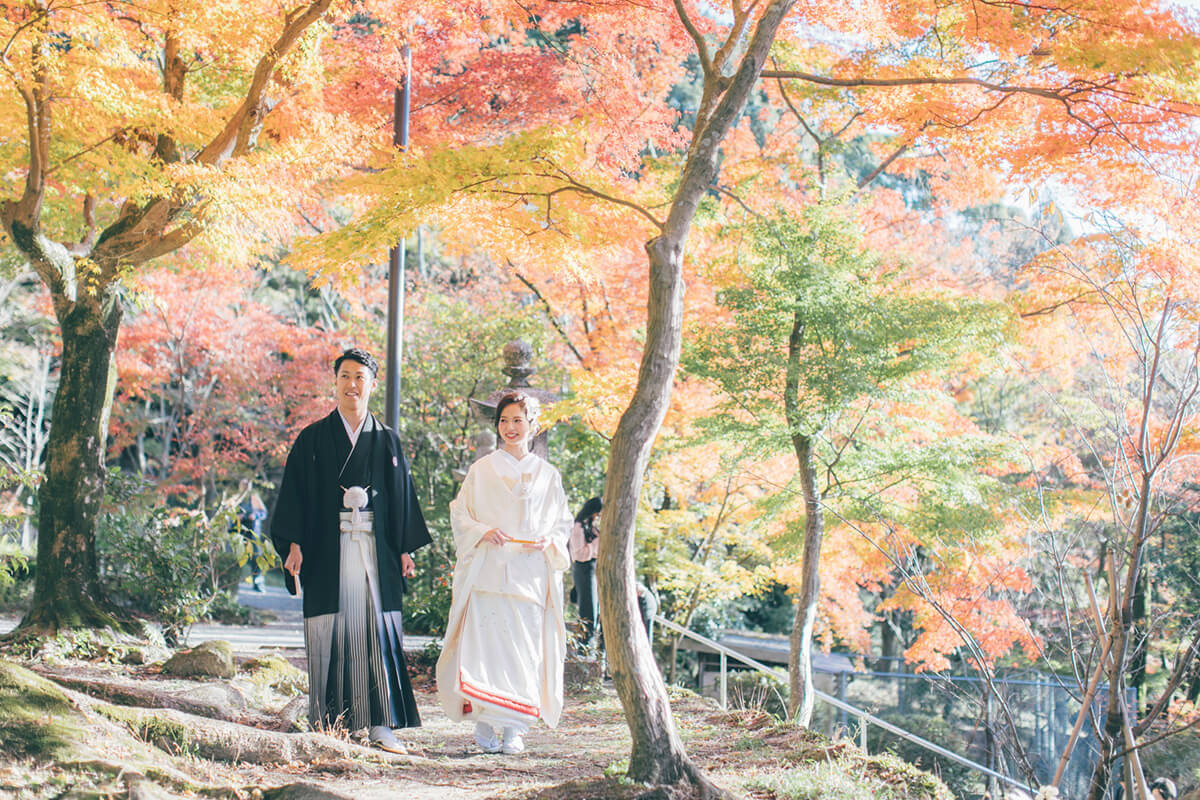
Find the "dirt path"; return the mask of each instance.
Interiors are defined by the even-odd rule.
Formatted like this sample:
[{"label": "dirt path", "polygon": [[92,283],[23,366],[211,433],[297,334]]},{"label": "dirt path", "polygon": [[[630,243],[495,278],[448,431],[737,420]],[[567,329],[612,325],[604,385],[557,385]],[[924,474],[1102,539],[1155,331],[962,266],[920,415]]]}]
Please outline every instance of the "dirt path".
[{"label": "dirt path", "polygon": [[472,724],[451,722],[440,709],[428,688],[416,692],[424,726],[401,733],[414,758],[411,764],[381,769],[378,775],[367,778],[322,774],[319,768],[305,768],[300,765],[286,771],[246,767],[237,770],[244,783],[269,785],[304,779],[359,800],[445,800],[449,798],[468,800],[527,794],[533,790],[577,779],[598,777],[627,758],[631,742],[612,688],[568,698],[560,726],[553,730],[540,723],[526,736],[526,752],[518,756],[482,754],[474,744]]}]

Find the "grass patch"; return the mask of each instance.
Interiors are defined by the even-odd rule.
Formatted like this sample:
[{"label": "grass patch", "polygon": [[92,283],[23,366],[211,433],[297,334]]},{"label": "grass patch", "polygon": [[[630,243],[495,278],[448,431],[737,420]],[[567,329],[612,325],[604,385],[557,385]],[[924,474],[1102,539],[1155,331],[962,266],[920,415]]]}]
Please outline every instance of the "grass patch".
[{"label": "grass patch", "polygon": [[864,757],[852,751],[845,751],[841,757],[817,758],[793,765],[777,773],[757,778],[747,783],[750,788],[769,793],[775,800],[953,800],[953,795],[945,785],[935,777],[888,754]]},{"label": "grass patch", "polygon": [[898,791],[886,781],[862,773],[854,774],[839,762],[818,762],[789,770],[779,774],[754,780],[750,785],[756,789],[769,791],[780,800],[907,800],[911,796],[906,792]]}]

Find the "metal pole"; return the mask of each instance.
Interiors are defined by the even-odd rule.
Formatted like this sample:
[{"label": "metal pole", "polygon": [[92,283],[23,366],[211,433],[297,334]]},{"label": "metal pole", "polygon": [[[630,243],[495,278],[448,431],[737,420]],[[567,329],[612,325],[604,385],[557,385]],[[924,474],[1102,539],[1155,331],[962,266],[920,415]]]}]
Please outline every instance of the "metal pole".
[{"label": "metal pole", "polygon": [[[403,354],[404,307],[406,274],[405,251],[405,239],[389,250],[388,319],[386,370],[385,423],[393,429],[398,428]],[[403,86],[394,91],[394,118],[393,145],[403,152],[408,148],[409,114],[411,87],[411,49],[406,45],[402,51],[406,66]]]}]

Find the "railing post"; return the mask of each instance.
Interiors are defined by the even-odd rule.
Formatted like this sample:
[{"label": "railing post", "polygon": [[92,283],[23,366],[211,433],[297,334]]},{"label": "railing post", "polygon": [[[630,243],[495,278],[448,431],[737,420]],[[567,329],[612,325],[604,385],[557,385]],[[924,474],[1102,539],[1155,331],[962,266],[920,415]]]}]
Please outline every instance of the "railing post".
[{"label": "railing post", "polygon": [[[837,674],[837,693],[838,699],[845,703],[847,700],[847,675],[845,671],[839,671]],[[839,709],[839,714],[838,725],[843,730],[848,730],[848,717],[847,712],[843,709]]]},{"label": "railing post", "polygon": [[860,736],[860,748],[865,754],[868,750],[867,735],[867,721],[865,717],[859,716],[860,728],[859,732]]},{"label": "railing post", "polygon": [[723,650],[720,654],[720,705],[722,709],[728,709],[727,686],[727,672],[728,660],[727,655]]}]

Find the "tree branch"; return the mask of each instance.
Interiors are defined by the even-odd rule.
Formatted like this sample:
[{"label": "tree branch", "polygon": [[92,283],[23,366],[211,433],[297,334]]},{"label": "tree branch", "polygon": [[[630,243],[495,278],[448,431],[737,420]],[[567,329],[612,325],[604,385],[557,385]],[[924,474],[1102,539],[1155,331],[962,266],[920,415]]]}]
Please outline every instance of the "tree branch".
[{"label": "tree branch", "polygon": [[1061,308],[1068,307],[1073,304],[1081,301],[1091,296],[1103,296],[1103,292],[1101,288],[1096,288],[1076,295],[1032,311],[1019,313],[1021,319],[1051,314]]},{"label": "tree branch", "polygon": [[[1133,727],[1134,734],[1139,738],[1145,734],[1157,718],[1168,706],[1173,695],[1186,676],[1192,662],[1200,650],[1200,628],[1194,634],[1190,643],[1179,657],[1167,683],[1155,704],[1138,724]],[[1145,747],[1147,743],[1141,745]]]},{"label": "tree branch", "polygon": [[737,70],[710,115],[702,120],[698,118],[687,160],[675,197],[664,225],[664,231],[670,230],[671,238],[681,242],[685,239],[700,199],[712,184],[717,170],[717,152],[725,135],[741,112],[748,96],[761,75],[778,27],[793,5],[794,0],[772,0],[759,19],[754,34]]},{"label": "tree branch", "polygon": [[749,214],[758,219],[764,219],[764,215],[756,211],[752,208],[743,200],[739,196],[729,189],[721,185],[717,185],[712,188],[718,193],[722,194],[732,199],[739,205]]},{"label": "tree branch", "polygon": [[75,256],[85,256],[89,254],[94,246],[97,233],[95,217],[95,197],[90,192],[84,195],[82,206],[82,214],[85,226],[85,234],[78,244],[66,245],[68,252]]},{"label": "tree branch", "polygon": [[[15,207],[0,209],[0,213],[10,225],[17,222],[29,228],[31,233],[40,230],[40,213],[44,197],[46,176],[48,171],[50,135],[49,73],[45,63],[45,42],[39,39],[31,45],[31,58],[33,67],[32,86],[25,86],[13,75],[15,85],[25,104],[29,159],[29,167],[22,196]],[[44,23],[46,13],[44,7],[38,19]]]},{"label": "tree branch", "polygon": [[[184,93],[184,83],[187,72],[186,66],[179,53],[180,45],[177,33],[168,30],[163,47],[163,91],[177,104],[182,104]],[[161,132],[157,137],[155,148],[155,157],[163,163],[177,163],[180,159],[180,154],[174,137]]]},{"label": "tree branch", "polygon": [[264,106],[264,96],[267,85],[278,63],[287,53],[304,32],[326,12],[333,0],[314,0],[306,6],[301,6],[286,15],[284,29],[277,40],[259,60],[245,98],[224,128],[198,155],[195,160],[200,164],[219,165],[229,158],[242,155],[250,149],[254,130],[262,122],[267,110]]},{"label": "tree branch", "polygon": [[120,128],[102,139],[65,158],[60,159],[53,167],[48,170],[47,175],[52,175],[61,167],[95,150],[113,140],[129,133],[130,128]]},{"label": "tree branch", "polygon": [[506,259],[508,264],[514,271],[515,276],[529,289],[542,304],[552,325],[579,362],[586,367],[585,360],[573,343],[565,330],[558,321],[549,302],[536,286],[523,275],[511,259]]},{"label": "tree branch", "polygon": [[[512,195],[522,197],[542,197],[547,198],[564,191],[571,191],[632,209],[651,222],[660,231],[665,223],[657,218],[645,207],[630,200],[606,193],[580,181],[561,167],[545,159],[538,159],[545,165],[545,171],[527,173],[528,177],[543,178],[564,183],[564,185],[547,191],[525,191],[517,189],[494,189],[484,190],[504,195]],[[467,190],[496,181],[501,176],[493,176],[464,187],[460,191]],[[517,173],[506,177],[520,177]]]},{"label": "tree branch", "polygon": [[863,88],[867,87],[888,88],[934,85],[967,85],[1004,93],[1023,93],[1063,102],[1069,98],[1065,91],[1032,86],[1020,86],[994,83],[981,79],[964,77],[948,78],[925,76],[894,78],[837,78],[790,70],[764,70],[761,74],[762,78],[788,79],[801,80],[825,86],[847,88]]},{"label": "tree branch", "polygon": [[744,36],[753,6],[749,9],[742,9],[740,3],[735,2],[733,7],[734,21],[729,34],[725,42],[717,51],[713,58],[713,68],[719,77],[722,73],[725,62],[729,58],[737,44]]},{"label": "tree branch", "polygon": [[[194,220],[186,221],[168,232],[167,228],[193,203],[176,195],[152,199],[143,205],[127,203],[116,220],[98,237],[94,255],[108,277],[113,278],[118,264],[142,263],[182,247],[202,231],[203,225]],[[259,61],[244,99],[220,133],[193,159],[195,163],[219,167],[231,158],[243,155],[253,146],[254,136],[270,107],[264,100],[264,93],[277,65],[310,26],[324,14],[333,0],[314,0],[287,13],[283,31]],[[178,55],[178,46],[169,34],[164,49],[164,90],[175,99],[181,99],[186,68]],[[166,160],[179,157],[172,140],[160,136],[155,154]]]},{"label": "tree branch", "polygon": [[[891,88],[917,86],[973,86],[989,91],[1008,95],[1025,94],[1059,102],[1066,108],[1069,115],[1090,129],[1117,128],[1119,123],[1109,117],[1109,124],[1098,126],[1079,117],[1071,106],[1072,102],[1079,102],[1081,96],[1102,93],[1115,97],[1120,96],[1129,101],[1133,100],[1130,93],[1116,88],[1118,78],[1113,77],[1103,82],[1075,80],[1060,88],[1053,88],[997,83],[978,78],[922,76],[891,78],[839,78],[792,70],[763,70],[762,78],[790,79],[799,80],[824,86],[844,88]],[[1171,106],[1171,113],[1192,117],[1200,115],[1200,110],[1184,110],[1184,104],[1176,103]]]},{"label": "tree branch", "polygon": [[857,188],[862,189],[870,184],[881,174],[886,170],[888,166],[907,151],[910,147],[910,143],[903,143],[885,159],[870,173],[858,181]]},{"label": "tree branch", "polygon": [[711,79],[718,77],[714,70],[707,44],[702,35],[695,26],[684,8],[682,0],[673,0],[676,12],[687,32],[696,45],[699,59],[706,85]]}]

